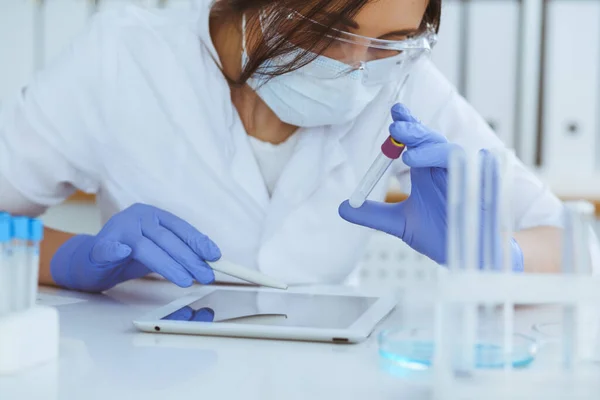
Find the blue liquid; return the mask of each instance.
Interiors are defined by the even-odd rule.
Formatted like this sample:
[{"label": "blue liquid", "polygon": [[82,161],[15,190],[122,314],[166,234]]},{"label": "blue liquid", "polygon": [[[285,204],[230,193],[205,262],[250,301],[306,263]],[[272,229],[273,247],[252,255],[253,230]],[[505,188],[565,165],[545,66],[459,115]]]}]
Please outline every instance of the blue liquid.
[{"label": "blue liquid", "polygon": [[[394,345],[394,351],[379,349],[380,356],[400,367],[413,370],[425,370],[431,368],[434,355],[434,343],[428,341],[408,340]],[[503,352],[503,348],[497,345],[481,343],[475,345],[476,368],[481,369],[493,369],[504,368],[505,364]],[[513,356],[512,365],[513,368],[523,368],[528,366],[534,361],[534,354],[526,349]],[[384,347],[392,347],[388,345]]]}]

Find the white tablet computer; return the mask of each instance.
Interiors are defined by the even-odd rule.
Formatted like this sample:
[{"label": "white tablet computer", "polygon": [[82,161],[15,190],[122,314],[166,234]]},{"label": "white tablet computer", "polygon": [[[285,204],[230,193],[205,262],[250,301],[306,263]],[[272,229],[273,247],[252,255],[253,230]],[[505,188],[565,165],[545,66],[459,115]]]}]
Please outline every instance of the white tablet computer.
[{"label": "white tablet computer", "polygon": [[326,292],[304,291],[298,289],[282,290],[255,288],[230,288],[206,287],[193,294],[177,300],[134,321],[134,325],[143,332],[151,332],[200,335],[319,341],[342,343],[358,343],[369,337],[375,327],[396,305],[395,295],[386,297],[352,294],[333,294]]}]

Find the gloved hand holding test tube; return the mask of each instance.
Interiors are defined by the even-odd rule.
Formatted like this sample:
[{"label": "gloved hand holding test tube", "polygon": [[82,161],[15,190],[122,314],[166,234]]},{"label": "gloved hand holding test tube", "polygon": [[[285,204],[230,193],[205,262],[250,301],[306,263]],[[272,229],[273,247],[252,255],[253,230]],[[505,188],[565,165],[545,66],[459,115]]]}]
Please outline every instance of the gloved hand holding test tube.
[{"label": "gloved hand holding test tube", "polygon": [[[426,256],[441,265],[447,265],[448,259],[448,167],[451,152],[460,151],[460,145],[451,142],[444,136],[427,127],[414,117],[406,107],[397,103],[392,109],[393,123],[389,126],[390,134],[396,142],[404,144],[407,150],[402,152],[402,160],[410,170],[411,191],[409,197],[404,201],[394,204],[367,201],[358,208],[352,206],[349,201],[343,202],[339,208],[340,216],[351,223],[382,231],[399,238],[416,251]],[[510,254],[513,271],[521,273],[524,269],[524,257],[519,245],[514,238],[510,238]],[[488,152],[482,150],[480,155],[484,160],[489,156]],[[368,172],[367,176],[380,177],[379,173]],[[359,204],[363,201],[361,196],[353,205]],[[494,237],[494,244],[500,237]],[[503,264],[500,259],[495,264]],[[499,253],[498,258],[502,259],[503,255]],[[480,265],[487,263],[481,260]],[[495,164],[489,163],[490,168]]]},{"label": "gloved hand holding test tube", "polygon": [[374,188],[381,179],[394,160],[398,159],[405,149],[405,146],[389,136],[381,147],[381,152],[376,158],[360,182],[358,186],[350,198],[349,201],[350,206],[354,208],[358,208],[362,206]]}]

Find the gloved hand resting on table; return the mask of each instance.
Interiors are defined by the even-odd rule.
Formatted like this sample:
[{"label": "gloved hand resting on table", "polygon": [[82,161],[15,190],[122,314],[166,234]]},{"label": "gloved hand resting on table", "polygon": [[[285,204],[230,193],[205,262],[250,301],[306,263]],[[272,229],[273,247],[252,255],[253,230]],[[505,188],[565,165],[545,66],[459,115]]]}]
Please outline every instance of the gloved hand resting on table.
[{"label": "gloved hand resting on table", "polygon": [[114,215],[96,236],[78,235],[70,239],[58,249],[51,262],[51,273],[54,280],[60,286],[71,289],[92,292],[99,292],[107,290],[125,281],[142,277],[153,271],[181,287],[190,287],[195,280],[203,284],[214,282],[214,272],[204,261],[217,261],[221,256],[220,250],[212,241],[189,224],[170,213],[148,205],[136,204]]},{"label": "gloved hand resting on table", "polygon": [[[411,168],[411,193],[406,201],[395,204],[389,204],[367,201],[362,207],[355,209],[350,206],[348,201],[342,203],[339,210],[340,216],[349,222],[386,232],[399,238],[415,250],[440,264],[447,264],[447,234],[448,228],[447,217],[448,163],[452,148],[457,145],[449,143],[444,136],[430,130],[413,117],[404,106],[397,104],[392,109],[392,117],[394,121],[390,127],[390,134],[397,141],[405,144],[407,149],[402,155],[404,163]],[[523,271],[523,253],[513,238],[511,243],[513,271]],[[500,245],[500,237],[494,241]],[[496,255],[502,255],[497,250]]]},{"label": "gloved hand resting on table", "polygon": [[205,307],[198,310],[195,310],[188,306],[186,306],[162,318],[166,320],[181,321],[208,322],[214,322],[215,313],[213,309]]}]

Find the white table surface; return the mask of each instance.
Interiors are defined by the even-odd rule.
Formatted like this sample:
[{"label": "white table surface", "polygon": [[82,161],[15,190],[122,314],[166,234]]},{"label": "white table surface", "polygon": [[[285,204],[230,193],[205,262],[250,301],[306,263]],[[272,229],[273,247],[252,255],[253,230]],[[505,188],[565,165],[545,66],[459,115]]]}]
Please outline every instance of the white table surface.
[{"label": "white table surface", "polygon": [[[107,400],[134,399],[304,399],[412,399],[427,398],[421,383],[411,384],[383,368],[378,354],[377,333],[383,329],[400,325],[403,317],[400,309],[393,312],[378,328],[368,341],[354,345],[156,334],[137,332],[130,321],[191,291],[162,281],[133,281],[122,285],[102,295],[92,295],[42,288],[42,302],[55,302],[60,314],[61,326],[61,353],[58,361],[13,377],[0,377],[0,400],[27,399],[64,400],[99,399]],[[556,321],[556,312],[530,309],[518,312],[518,329],[528,331],[533,323]]]}]

